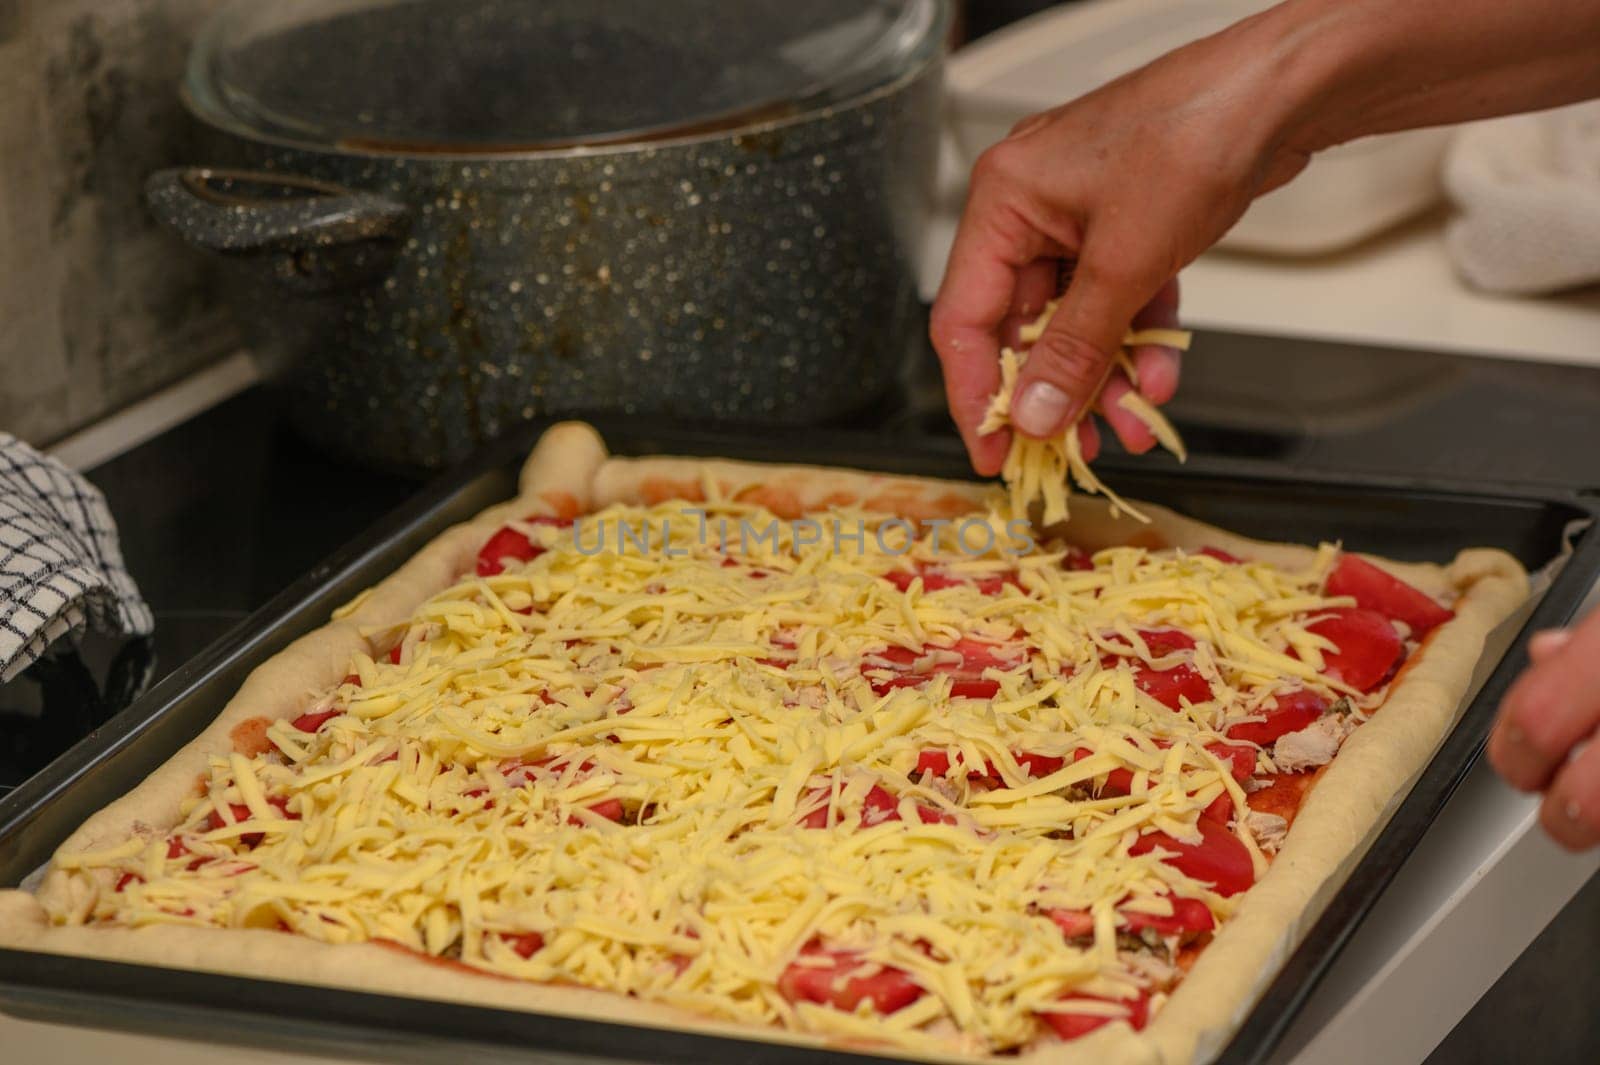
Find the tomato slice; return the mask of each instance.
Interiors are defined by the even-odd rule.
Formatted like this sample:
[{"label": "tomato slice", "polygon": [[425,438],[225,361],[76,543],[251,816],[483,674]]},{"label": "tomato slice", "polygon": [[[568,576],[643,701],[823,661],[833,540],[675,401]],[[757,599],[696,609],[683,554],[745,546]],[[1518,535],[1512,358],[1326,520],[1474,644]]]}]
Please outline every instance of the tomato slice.
[{"label": "tomato slice", "polygon": [[[1135,934],[1148,929],[1163,937],[1176,936],[1191,938],[1215,928],[1215,921],[1208,907],[1199,900],[1182,898],[1169,894],[1173,912],[1169,915],[1158,915],[1118,909],[1121,930]],[[1093,917],[1087,910],[1053,909],[1045,912],[1069,941],[1092,937],[1094,933]]]},{"label": "tomato slice", "polygon": [[343,714],[344,710],[336,707],[322,712],[304,714],[298,717],[292,722],[292,726],[297,730],[308,733],[315,733],[328,721]]},{"label": "tomato slice", "polygon": [[1383,685],[1394,675],[1404,658],[1404,644],[1388,619],[1375,611],[1359,608],[1332,609],[1327,616],[1307,626],[1308,630],[1328,639],[1338,649],[1324,653],[1323,674],[1368,693]]},{"label": "tomato slice", "polygon": [[1208,545],[1200,548],[1198,554],[1210,557],[1227,564],[1240,564],[1245,560],[1220,548]]},{"label": "tomato slice", "polygon": [[1241,744],[1214,743],[1205,745],[1205,750],[1217,758],[1225,764],[1236,781],[1242,783],[1250,779],[1254,774],[1256,765],[1257,751],[1252,747]]},{"label": "tomato slice", "polygon": [[1070,572],[1090,572],[1095,568],[1092,557],[1080,549],[1074,547],[1068,549],[1061,562],[1062,568]]},{"label": "tomato slice", "polygon": [[1007,584],[1020,588],[1016,574],[1011,572],[981,576],[964,577],[921,564],[913,570],[894,570],[884,574],[884,578],[903,592],[908,591],[913,581],[918,577],[922,578],[924,591],[929,592],[958,587],[971,587],[984,595],[999,595]]},{"label": "tomato slice", "polygon": [[544,947],[544,937],[538,932],[527,932],[518,934],[508,933],[501,933],[502,938],[508,942],[512,948],[520,957],[527,959]]},{"label": "tomato slice", "polygon": [[403,643],[396,643],[389,651],[387,656],[389,663],[397,665],[401,664]]},{"label": "tomato slice", "polygon": [[1276,694],[1272,707],[1266,708],[1263,721],[1244,722],[1229,726],[1225,733],[1229,738],[1255,744],[1262,747],[1268,746],[1284,735],[1301,730],[1318,720],[1331,706],[1331,701],[1310,689],[1300,689],[1291,692]]},{"label": "tomato slice", "polygon": [[1065,939],[1074,940],[1092,937],[1094,933],[1094,923],[1092,915],[1086,910],[1050,909],[1045,914],[1059,927]]},{"label": "tomato slice", "polygon": [[121,893],[132,883],[139,882],[143,883],[143,877],[136,873],[128,872],[122,874],[116,882],[113,890],[117,893]]},{"label": "tomato slice", "polygon": [[[1061,769],[1065,763],[1065,758],[1025,752],[1013,756],[1029,778],[1038,778],[1047,776]],[[915,771],[916,777],[928,773],[941,777],[948,775],[952,763],[949,754],[944,749],[928,749],[919,753]],[[997,768],[990,762],[985,761],[983,773],[969,772],[965,774],[968,780],[976,784],[994,788],[1000,788],[1004,782]],[[961,765],[964,760],[958,751],[954,764]]]},{"label": "tomato slice", "polygon": [[1213,930],[1215,926],[1215,920],[1206,904],[1200,900],[1167,895],[1172,904],[1172,913],[1168,915],[1156,915],[1134,911],[1120,911],[1125,931],[1136,934],[1147,929],[1154,931],[1161,936],[1192,936]]},{"label": "tomato slice", "polygon": [[[1046,1012],[1037,1015],[1063,1040],[1074,1040],[1118,1019],[1101,1015],[1066,1012]],[[1140,992],[1136,998],[1129,1000],[1116,1000],[1075,992],[1069,992],[1061,997],[1061,1002],[1086,1001],[1116,1001],[1128,1007],[1130,1013],[1124,1019],[1136,1031],[1142,1029],[1148,1021],[1150,996],[1148,992]]]},{"label": "tomato slice", "polygon": [[[1167,669],[1158,670],[1142,662],[1134,662],[1133,669],[1135,686],[1169,709],[1181,709],[1183,698],[1193,704],[1208,701],[1213,697],[1211,686],[1193,666],[1184,662]],[[1193,639],[1179,630],[1141,630],[1139,634],[1153,657],[1160,658],[1180,651],[1193,649],[1196,645]],[[1101,658],[1102,668],[1113,668],[1120,655],[1109,654]]]},{"label": "tomato slice", "polygon": [[[880,696],[898,688],[922,686],[935,675],[949,675],[952,679],[951,695],[958,698],[992,699],[999,693],[998,681],[983,677],[981,673],[990,668],[1011,669],[1020,663],[1018,657],[1005,655],[1001,646],[970,639],[961,639],[950,647],[934,646],[919,650],[891,646],[872,656],[888,664],[865,663],[862,667],[874,692]],[[947,660],[952,652],[960,657],[960,662],[944,660],[920,668],[917,661],[936,651]],[[880,676],[886,669],[894,672],[890,677]]]},{"label": "tomato slice", "polygon": [[[899,811],[900,799],[876,783],[864,797],[859,823],[864,828],[902,820]],[[810,793],[801,800],[801,808],[812,808],[799,822],[803,828],[822,829],[838,822],[832,818],[838,813],[829,809],[826,791],[818,790]],[[918,818],[925,824],[939,823],[953,825],[958,823],[955,816],[922,803],[914,803]]]},{"label": "tomato slice", "polygon": [[[530,561],[545,553],[545,549],[533,544],[527,535],[507,525],[493,534],[480,550],[476,564],[476,575],[483,577],[496,575],[504,571],[504,560],[509,557],[522,562]],[[566,527],[571,525],[571,520],[534,516],[525,519],[526,523]]]},{"label": "tomato slice", "polygon": [[1158,848],[1171,853],[1162,860],[1196,880],[1210,883],[1220,895],[1230,896],[1248,889],[1253,884],[1254,870],[1250,853],[1239,839],[1224,826],[1203,818],[1195,824],[1202,838],[1196,843],[1182,842],[1164,832],[1156,831],[1140,836],[1128,852],[1135,856],[1148,853]]},{"label": "tomato slice", "polygon": [[1351,554],[1342,554],[1327,579],[1325,591],[1328,596],[1349,596],[1355,599],[1358,607],[1376,612],[1387,618],[1404,622],[1409,627],[1414,638],[1420,639],[1435,627],[1453,618],[1454,614],[1423,592],[1359,557]]},{"label": "tomato slice", "polygon": [[[830,950],[813,943],[801,950],[802,959],[791,963],[778,978],[778,991],[791,1003],[810,1002],[852,1012],[863,1002],[870,1003],[873,1010],[881,1014],[892,1014],[923,996],[923,989],[903,970],[864,961],[856,953]],[[826,959],[824,964],[815,959]]]},{"label": "tomato slice", "polygon": [[608,820],[618,823],[622,823],[625,816],[625,808],[621,799],[612,798],[603,800],[587,807],[588,811]]}]

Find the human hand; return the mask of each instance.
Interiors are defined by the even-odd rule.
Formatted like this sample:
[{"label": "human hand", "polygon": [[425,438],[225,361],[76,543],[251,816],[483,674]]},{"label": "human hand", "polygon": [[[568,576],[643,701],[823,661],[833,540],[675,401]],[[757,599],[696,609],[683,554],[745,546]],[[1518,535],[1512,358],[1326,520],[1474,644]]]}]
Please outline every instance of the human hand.
[{"label": "human hand", "polygon": [[1556,842],[1570,850],[1583,850],[1600,843],[1600,742],[1595,742],[1600,726],[1600,610],[1596,610],[1573,629],[1539,632],[1529,643],[1530,666],[1506,694],[1487,748],[1491,764],[1513,787],[1526,792],[1543,792],[1540,823]]},{"label": "human hand", "polygon": [[[943,367],[950,408],[978,472],[991,474],[1001,467],[1009,441],[1003,432],[980,437],[977,427],[999,382],[998,351],[1057,294],[1058,277],[1066,263],[1073,274],[1049,327],[1033,346],[1013,400],[1012,421],[1027,436],[1054,437],[1092,402],[1129,450],[1143,453],[1156,443],[1143,423],[1115,402],[1132,385],[1111,363],[1128,328],[1176,326],[1178,296],[1175,273],[1224,234],[1254,197],[1291,179],[1310,157],[1287,140],[1294,113],[1285,100],[1276,51],[1256,39],[1248,22],[1184,48],[1069,104],[1027,119],[979,159],[945,278],[933,310],[930,333]],[[1170,400],[1178,384],[1178,352],[1146,346],[1132,352],[1141,394],[1158,405]],[[1098,441],[1087,419],[1080,428],[1087,455]]]}]

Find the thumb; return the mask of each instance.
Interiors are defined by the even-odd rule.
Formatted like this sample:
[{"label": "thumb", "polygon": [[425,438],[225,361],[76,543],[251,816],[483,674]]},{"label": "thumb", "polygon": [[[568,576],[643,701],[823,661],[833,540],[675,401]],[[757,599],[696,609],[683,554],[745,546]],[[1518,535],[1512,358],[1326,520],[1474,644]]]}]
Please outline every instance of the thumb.
[{"label": "thumb", "polygon": [[1093,254],[1093,247],[1087,245],[1057,310],[1039,339],[1035,342],[1019,375],[1011,410],[1012,424],[1025,435],[1040,438],[1056,436],[1094,402],[1110,371],[1131,319],[1165,282],[1152,271],[1123,268],[1108,270]]}]

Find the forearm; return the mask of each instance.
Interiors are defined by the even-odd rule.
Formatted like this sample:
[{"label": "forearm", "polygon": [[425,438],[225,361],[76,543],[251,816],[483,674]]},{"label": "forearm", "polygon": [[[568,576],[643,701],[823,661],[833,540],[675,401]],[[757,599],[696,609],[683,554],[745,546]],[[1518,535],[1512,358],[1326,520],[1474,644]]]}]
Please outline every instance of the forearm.
[{"label": "forearm", "polygon": [[1600,96],[1600,0],[1290,0],[1235,28],[1253,49],[1265,49],[1283,73],[1281,144],[1308,153],[1362,136],[1546,108]]}]

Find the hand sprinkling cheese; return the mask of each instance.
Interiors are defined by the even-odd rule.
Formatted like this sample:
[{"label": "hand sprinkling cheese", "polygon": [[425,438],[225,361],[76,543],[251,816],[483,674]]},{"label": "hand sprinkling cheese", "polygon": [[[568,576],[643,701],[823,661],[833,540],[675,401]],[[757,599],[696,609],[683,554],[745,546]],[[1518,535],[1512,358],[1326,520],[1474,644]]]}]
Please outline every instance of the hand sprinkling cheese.
[{"label": "hand sprinkling cheese", "polygon": [[[1116,510],[1120,510],[1143,522],[1149,519],[1119,496],[1094,474],[1083,454],[1075,420],[1056,438],[1041,440],[1014,433],[1001,473],[1014,514],[1025,515],[1035,502],[1043,503],[1043,522],[1049,526],[1069,519],[1070,480],[1075,480],[1084,491],[1105,496]],[[1023,351],[1006,348],[1001,351],[1001,385],[991,400],[978,432],[988,434],[1009,426],[1013,395],[1018,377],[1027,357],[1026,346],[1039,339],[1058,305],[1053,300],[1035,322],[1019,331]],[[1186,449],[1175,428],[1158,409],[1133,390],[1121,396],[1118,405],[1141,420],[1162,447],[1186,462]],[[1148,343],[1187,351],[1192,334],[1176,329],[1149,329],[1127,333],[1116,360],[1137,388],[1138,376],[1126,350]]]}]

